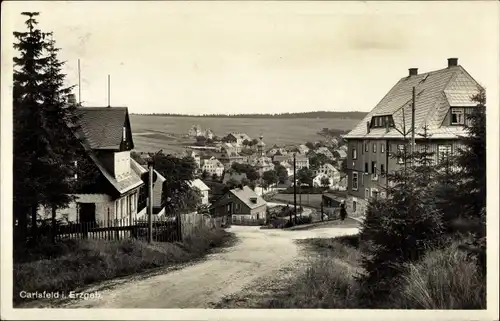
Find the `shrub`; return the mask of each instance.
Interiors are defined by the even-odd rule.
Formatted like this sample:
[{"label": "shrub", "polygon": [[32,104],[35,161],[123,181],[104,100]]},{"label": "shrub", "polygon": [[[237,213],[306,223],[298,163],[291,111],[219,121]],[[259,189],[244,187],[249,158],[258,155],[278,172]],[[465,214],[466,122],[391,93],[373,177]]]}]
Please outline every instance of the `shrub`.
[{"label": "shrub", "polygon": [[460,250],[459,245],[455,244],[445,249],[429,252],[422,261],[415,264],[408,264],[406,273],[401,278],[399,285],[391,297],[391,304],[398,308],[421,309],[486,309],[486,280],[478,270],[476,261],[468,257],[466,253]]},{"label": "shrub", "polygon": [[405,162],[413,160],[414,166],[405,165],[403,169],[387,175],[393,186],[387,189],[388,198],[384,199],[374,199],[368,204],[367,213],[361,229],[361,239],[366,250],[363,256],[362,265],[367,274],[360,278],[363,301],[377,306],[377,301],[382,300],[386,297],[393,287],[393,279],[402,273],[406,263],[415,262],[422,258],[430,250],[442,246],[443,226],[442,214],[436,207],[433,189],[435,185],[434,175],[435,171],[430,160],[432,153],[426,151],[425,144],[423,151],[414,153],[410,158],[402,158]]}]

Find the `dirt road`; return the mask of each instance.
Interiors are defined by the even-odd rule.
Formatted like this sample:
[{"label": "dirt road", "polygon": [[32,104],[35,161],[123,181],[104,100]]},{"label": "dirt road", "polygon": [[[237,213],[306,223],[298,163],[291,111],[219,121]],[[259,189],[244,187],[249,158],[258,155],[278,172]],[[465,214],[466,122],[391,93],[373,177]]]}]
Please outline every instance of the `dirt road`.
[{"label": "dirt road", "polygon": [[238,241],[235,245],[220,252],[211,255],[204,261],[167,273],[136,280],[125,281],[104,290],[99,290],[99,298],[69,302],[61,307],[70,308],[211,308],[225,297],[235,294],[262,278],[278,273],[280,269],[287,265],[293,264],[300,256],[299,249],[293,239],[331,237],[357,233],[357,228],[336,226],[302,231],[262,230],[256,227],[233,226],[228,230],[237,236]]}]

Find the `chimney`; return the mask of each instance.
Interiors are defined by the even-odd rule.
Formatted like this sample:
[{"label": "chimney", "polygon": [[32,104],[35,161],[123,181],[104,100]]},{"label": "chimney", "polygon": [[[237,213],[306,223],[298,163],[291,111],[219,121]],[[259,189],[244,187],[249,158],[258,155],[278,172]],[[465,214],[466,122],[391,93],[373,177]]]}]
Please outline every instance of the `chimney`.
[{"label": "chimney", "polygon": [[257,198],[255,197],[251,197],[250,200],[252,203],[257,203]]},{"label": "chimney", "polygon": [[418,74],[418,68],[409,68],[409,74],[410,78],[412,76],[414,76]]},{"label": "chimney", "polygon": [[458,58],[448,58],[448,68],[453,67],[459,66],[458,65]]},{"label": "chimney", "polygon": [[371,133],[370,132],[370,121],[368,121],[366,122],[367,130],[367,134]]}]

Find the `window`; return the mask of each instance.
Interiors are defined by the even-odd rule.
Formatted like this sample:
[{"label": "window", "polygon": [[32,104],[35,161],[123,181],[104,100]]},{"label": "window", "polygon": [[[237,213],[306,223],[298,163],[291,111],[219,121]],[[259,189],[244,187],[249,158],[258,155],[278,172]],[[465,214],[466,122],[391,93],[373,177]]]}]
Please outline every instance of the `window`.
[{"label": "window", "polygon": [[362,174],[361,177],[361,185],[364,185],[364,176],[366,175]]},{"label": "window", "polygon": [[369,147],[368,143],[365,143],[365,150],[364,148],[365,152],[367,152],[369,151]]},{"label": "window", "polygon": [[122,198],[120,201],[121,207],[121,214],[120,218],[123,218],[126,214],[127,213],[126,206],[126,199]]},{"label": "window", "polygon": [[137,194],[135,193],[131,195],[131,210],[134,211],[135,211],[136,208]]},{"label": "window", "polygon": [[375,143],[373,143],[373,152],[376,153],[377,149],[377,144]]},{"label": "window", "polygon": [[385,173],[385,168],[384,164],[381,164],[380,167],[380,171],[381,175],[384,175]]},{"label": "window", "polygon": [[385,152],[385,145],[386,144],[382,143],[380,145],[380,152],[383,153]]},{"label": "window", "polygon": [[123,130],[122,138],[124,142],[125,140],[126,142],[126,128],[124,125]]},{"label": "window", "polygon": [[371,192],[371,197],[375,198],[376,199],[378,198],[378,194],[379,194],[378,190],[374,189],[372,189]]},{"label": "window", "polygon": [[376,162],[372,162],[372,180],[377,180],[378,178],[377,168],[377,164]]},{"label": "window", "polygon": [[352,159],[355,159],[353,160],[357,159],[357,152],[356,148],[353,148],[352,151]]},{"label": "window", "polygon": [[397,146],[397,150],[398,154],[397,161],[398,164],[403,164],[404,162],[404,156],[405,146],[401,144]]},{"label": "window", "polygon": [[367,188],[365,188],[365,199],[368,199],[370,196],[369,189]]},{"label": "window", "polygon": [[375,116],[374,118],[373,116],[370,124],[371,129],[372,128],[382,128],[387,126],[390,127],[394,127],[392,116]]},{"label": "window", "polygon": [[368,173],[368,164],[369,163],[365,162],[364,167],[364,172],[367,173]]},{"label": "window", "polygon": [[358,190],[358,173],[356,172],[351,173],[353,174],[352,181],[352,189],[354,190]]},{"label": "window", "polygon": [[439,145],[438,148],[438,161],[440,161],[444,159],[449,157],[451,154],[451,145]]},{"label": "window", "polygon": [[451,124],[454,125],[463,125],[464,123],[464,109],[460,108],[451,108]]},{"label": "window", "polygon": [[355,200],[354,202],[353,200],[353,212],[356,212],[356,205],[357,205]]}]

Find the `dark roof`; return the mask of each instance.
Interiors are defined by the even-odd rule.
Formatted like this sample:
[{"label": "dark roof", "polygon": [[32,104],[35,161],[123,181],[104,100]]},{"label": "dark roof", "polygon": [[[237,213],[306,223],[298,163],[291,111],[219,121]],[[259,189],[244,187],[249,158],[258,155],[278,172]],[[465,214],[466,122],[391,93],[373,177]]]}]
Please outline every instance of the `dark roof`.
[{"label": "dark roof", "polygon": [[88,145],[93,149],[119,149],[122,141],[123,127],[126,122],[128,111],[126,107],[79,107],[77,110],[77,114],[79,118],[80,130],[82,131]]},{"label": "dark roof", "polygon": [[[440,128],[445,118],[450,106],[473,106],[478,105],[470,101],[470,97],[479,91],[480,86],[467,72],[462,66],[457,66],[401,78],[396,84],[358,125],[343,138],[379,138],[383,137],[394,138],[401,138],[402,136],[394,127],[387,132],[385,128],[373,128],[367,131],[367,122],[371,120],[373,116],[379,116],[392,115],[395,125],[401,130],[404,122],[407,129],[411,127],[411,114],[412,92],[414,85],[416,98],[415,109],[415,127],[418,134],[424,125],[428,126],[430,134],[439,134],[444,138],[450,136],[452,139],[455,132],[460,132],[458,125],[452,129]],[[405,116],[403,122],[403,109]]]}]

